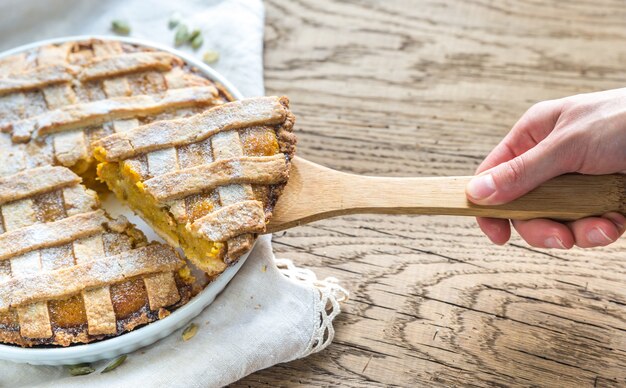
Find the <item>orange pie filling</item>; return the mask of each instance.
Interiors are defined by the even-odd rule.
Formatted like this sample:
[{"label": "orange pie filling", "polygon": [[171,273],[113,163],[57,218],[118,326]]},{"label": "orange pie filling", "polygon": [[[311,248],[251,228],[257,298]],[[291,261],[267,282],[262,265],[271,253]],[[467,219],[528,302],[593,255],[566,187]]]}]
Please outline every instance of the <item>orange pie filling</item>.
[{"label": "orange pie filling", "polygon": [[[97,178],[106,183],[109,188],[120,199],[141,215],[144,220],[153,227],[158,234],[172,245],[181,248],[189,260],[210,276],[219,274],[226,268],[225,257],[227,250],[227,243],[209,240],[191,232],[188,226],[193,221],[206,215],[214,210],[215,204],[219,204],[219,196],[213,191],[190,196],[184,199],[185,209],[185,216],[178,218],[170,211],[169,207],[157,202],[154,197],[148,194],[145,190],[141,174],[133,169],[129,163],[123,162],[106,162],[106,151],[101,147],[96,147],[93,155],[101,162],[97,167]],[[248,156],[271,156],[280,153],[280,149],[274,129],[270,127],[252,127],[240,131],[239,135],[241,140],[243,155]],[[272,199],[272,191],[271,186],[263,185],[252,185],[253,194],[266,208]]]},{"label": "orange pie filling", "polygon": [[[202,270],[209,274],[221,272],[227,267],[223,260],[225,251],[223,243],[210,241],[197,238],[186,228],[184,223],[177,222],[167,208],[161,206],[150,196],[145,193],[142,187],[142,182],[138,173],[134,171],[125,163],[105,163],[98,164],[97,174],[99,178],[107,184],[109,188],[119,198],[129,205],[134,211],[138,212],[147,223],[152,226],[159,235],[172,245],[181,248],[184,252],[187,258]],[[207,202],[199,206],[194,207],[194,216],[199,217],[213,209]]]}]

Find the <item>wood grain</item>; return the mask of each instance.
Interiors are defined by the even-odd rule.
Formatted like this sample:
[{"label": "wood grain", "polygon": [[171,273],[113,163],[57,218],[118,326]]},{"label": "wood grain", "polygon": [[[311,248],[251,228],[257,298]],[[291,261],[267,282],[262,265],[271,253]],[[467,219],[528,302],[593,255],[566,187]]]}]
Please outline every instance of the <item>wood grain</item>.
[{"label": "wood grain", "polygon": [[[331,168],[358,174],[393,176],[437,176],[468,175],[533,102],[589,91],[621,87],[626,83],[626,3],[616,0],[576,0],[565,2],[472,0],[453,2],[442,0],[410,1],[268,0],[267,7],[265,66],[267,94],[288,94],[298,119],[299,155]],[[398,216],[364,215],[321,221],[274,236],[277,254],[312,268],[321,276],[337,276],[351,291],[353,296],[336,322],[337,338],[325,351],[307,358],[264,370],[245,378],[233,386],[503,386],[602,387],[626,385],[626,241],[602,249],[553,251],[530,248],[517,237],[503,247],[491,245],[469,218],[441,216]]]}]

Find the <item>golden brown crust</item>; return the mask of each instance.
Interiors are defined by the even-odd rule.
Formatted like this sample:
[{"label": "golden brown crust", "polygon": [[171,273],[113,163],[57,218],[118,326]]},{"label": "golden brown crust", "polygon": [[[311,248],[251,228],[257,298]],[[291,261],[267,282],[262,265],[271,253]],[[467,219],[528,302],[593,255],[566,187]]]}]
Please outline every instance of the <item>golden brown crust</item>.
[{"label": "golden brown crust", "polygon": [[[187,301],[190,285],[176,279],[176,272],[184,263],[172,248],[159,244],[146,245],[145,237],[124,219],[111,219],[101,210],[94,210],[99,205],[95,194],[79,185],[76,175],[61,167],[45,167],[0,178],[3,188],[17,188],[17,197],[0,205],[0,263],[4,264],[0,273],[0,341],[26,346],[41,345],[68,345],[72,343],[87,342],[119,334],[132,327],[157,319],[160,308],[173,308]],[[35,182],[27,182],[27,176],[35,177]],[[45,178],[45,173],[58,176]]]},{"label": "golden brown crust", "polygon": [[[158,122],[106,137],[96,143],[97,158],[103,162],[103,178],[120,197],[130,198],[129,205],[136,208],[164,235],[179,243],[192,261],[211,276],[223,270],[222,259],[230,264],[251,248],[256,234],[264,232],[268,217],[282,188],[287,180],[290,161],[295,151],[295,138],[292,133],[294,118],[290,112],[287,97],[259,97],[224,104],[189,118]],[[216,247],[204,243],[221,243]]]},{"label": "golden brown crust", "polygon": [[103,150],[100,161],[114,162],[130,158],[156,150],[197,143],[221,132],[262,125],[273,125],[283,123],[288,111],[277,97],[259,97],[233,102],[215,107],[188,119],[180,119],[168,121],[160,121],[139,127],[129,132],[114,134],[95,142],[94,146]]},{"label": "golden brown crust", "polygon": [[179,62],[181,60],[169,53],[161,52],[139,52],[134,53],[115,55],[98,58],[85,65],[79,75],[79,79],[84,82],[98,79],[124,75],[135,72],[152,70],[157,71],[167,71],[172,69],[174,63]]},{"label": "golden brown crust", "polygon": [[6,94],[19,91],[27,91],[32,89],[36,89],[55,84],[68,82],[72,81],[74,75],[78,70],[77,68],[63,64],[55,64],[43,66],[28,70],[24,72],[10,74],[4,77],[0,78],[0,95]]},{"label": "golden brown crust", "polygon": [[44,166],[42,167],[33,169],[6,177],[0,177],[0,205],[6,203],[33,196],[67,186],[73,185],[80,182],[80,178],[70,170],[60,167]]},{"label": "golden brown crust", "polygon": [[289,176],[285,156],[280,154],[270,156],[256,157],[244,157],[220,160],[207,164],[176,171],[152,178],[143,183],[145,190],[160,202],[164,202],[186,197],[195,194],[212,190],[217,187],[232,184],[249,184],[272,185],[285,182]]},{"label": "golden brown crust", "polygon": [[37,223],[0,234],[0,260],[6,260],[25,253],[40,249],[53,247],[61,245],[102,232],[104,230],[103,225],[108,219],[103,210],[95,210],[97,211],[79,214],[48,223]]},{"label": "golden brown crust", "polygon": [[198,235],[202,238],[206,238],[212,241],[223,242],[240,235],[251,233],[259,233],[265,231],[265,216],[263,206],[261,202],[254,200],[247,200],[223,207],[196,220],[191,224],[187,226],[194,234]]},{"label": "golden brown crust", "polygon": [[17,142],[27,142],[35,132],[35,138],[54,133],[92,126],[114,120],[155,115],[169,110],[195,106],[199,104],[209,104],[217,97],[217,89],[213,85],[180,89],[167,90],[162,96],[153,96],[147,95],[124,97],[115,97],[105,100],[66,106],[37,116],[6,125],[2,130],[11,131],[13,140]]},{"label": "golden brown crust", "polygon": [[11,308],[20,307],[32,303],[57,299],[63,299],[82,291],[97,288],[114,283],[120,282],[126,279],[147,274],[173,271],[182,267],[183,263],[171,247],[154,244],[115,255],[97,258],[89,262],[51,271],[13,278],[0,284],[0,312],[4,312]]},{"label": "golden brown crust", "polygon": [[118,336],[142,326],[166,317],[168,314],[162,311],[171,311],[186,304],[191,298],[193,294],[190,286],[186,285],[179,285],[180,301],[166,309],[160,309],[157,311],[152,311],[146,308],[139,310],[130,316],[117,322],[115,332],[109,335],[97,334],[90,334],[86,325],[70,328],[56,328],[53,332],[51,338],[40,339],[26,338],[20,335],[19,328],[6,327],[0,323],[0,343],[11,344],[23,347],[54,346],[61,346],[65,347],[70,345],[88,343],[103,340],[109,338]]},{"label": "golden brown crust", "polygon": [[[93,39],[38,47],[3,59],[0,63],[0,90],[4,82],[4,92],[0,92],[0,127],[11,135],[0,134],[0,153],[7,163],[0,166],[0,176],[36,166],[55,164],[69,167],[84,178],[86,183],[97,189],[105,188],[89,178],[95,175],[95,164],[92,155],[91,142],[125,127],[124,121],[136,121],[136,126],[157,120],[186,116],[198,112],[205,107],[226,101],[227,97],[216,84],[172,54],[113,40]],[[64,117],[51,117],[50,113],[68,106],[78,106],[89,103],[105,102],[111,98],[150,96],[156,99],[161,98],[169,90],[192,87],[213,87],[216,98],[208,102],[204,101],[196,104],[172,106],[159,113],[102,122],[102,117],[84,121],[84,127],[75,122],[64,128],[62,124],[58,127],[38,118],[60,119]],[[23,128],[11,134],[13,125]],[[28,141],[31,131],[37,136]],[[40,124],[44,124],[41,132],[36,129]],[[26,144],[15,144],[16,140]],[[85,80],[81,81],[81,73]]]}]

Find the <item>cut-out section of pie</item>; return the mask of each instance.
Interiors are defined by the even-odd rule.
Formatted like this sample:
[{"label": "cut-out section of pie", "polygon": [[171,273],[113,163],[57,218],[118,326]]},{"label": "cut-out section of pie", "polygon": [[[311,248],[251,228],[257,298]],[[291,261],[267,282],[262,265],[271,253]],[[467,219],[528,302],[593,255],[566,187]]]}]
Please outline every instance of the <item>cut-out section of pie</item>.
[{"label": "cut-out section of pie", "polygon": [[147,242],[143,234],[123,218],[113,219],[100,209],[97,194],[80,184],[81,178],[69,169],[58,166],[44,166],[0,177],[0,342],[23,346],[52,345],[66,346],[77,343],[85,343],[117,335],[168,315],[170,310],[187,303],[192,293],[192,281],[184,262],[172,247],[162,244]]},{"label": "cut-out section of pie", "polygon": [[94,142],[95,157],[102,162],[98,167],[98,175],[119,198],[126,202],[171,244],[182,248],[189,259],[209,275],[215,275],[251,248],[256,234],[263,232],[278,197],[287,181],[291,159],[295,151],[295,137],[292,132],[294,120],[286,97],[259,97],[223,104],[187,118],[154,122],[122,133],[114,134]]},{"label": "cut-out section of pie", "polygon": [[12,166],[0,166],[0,175],[42,165],[59,165],[67,167],[83,177],[86,185],[100,190],[95,180],[95,168],[91,143],[95,140],[114,133],[118,133],[159,120],[190,116],[201,112],[208,108],[233,99],[222,86],[211,81],[175,55],[141,46],[112,40],[91,39],[43,46],[0,59],[0,131],[0,151],[4,155],[11,153]]}]

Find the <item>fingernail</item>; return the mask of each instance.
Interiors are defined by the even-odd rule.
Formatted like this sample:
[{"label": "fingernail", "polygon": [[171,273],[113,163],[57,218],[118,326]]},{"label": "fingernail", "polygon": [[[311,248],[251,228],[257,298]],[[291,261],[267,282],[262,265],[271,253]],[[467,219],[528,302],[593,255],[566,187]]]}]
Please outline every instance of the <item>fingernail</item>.
[{"label": "fingernail", "polygon": [[480,175],[475,177],[468,183],[466,191],[469,196],[475,199],[481,200],[486,198],[493,194],[496,190],[495,182],[491,174],[486,174],[484,175]]},{"label": "fingernail", "polygon": [[587,234],[587,237],[590,242],[596,244],[604,244],[614,241],[600,228],[595,228],[591,229]]},{"label": "fingernail", "polygon": [[621,220],[623,219],[621,215],[613,213],[608,213],[604,215],[603,216],[603,217],[608,219],[615,224],[618,229],[620,232],[624,231],[625,226],[623,222]]},{"label": "fingernail", "polygon": [[561,240],[557,237],[553,236],[548,238],[544,241],[544,245],[548,248],[563,249],[567,249]]}]

